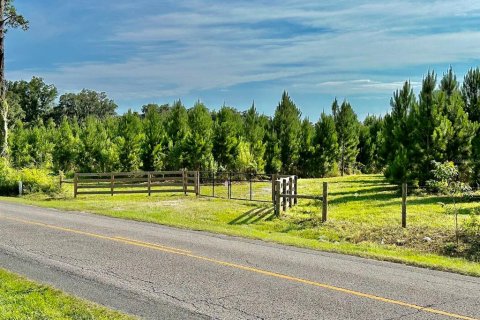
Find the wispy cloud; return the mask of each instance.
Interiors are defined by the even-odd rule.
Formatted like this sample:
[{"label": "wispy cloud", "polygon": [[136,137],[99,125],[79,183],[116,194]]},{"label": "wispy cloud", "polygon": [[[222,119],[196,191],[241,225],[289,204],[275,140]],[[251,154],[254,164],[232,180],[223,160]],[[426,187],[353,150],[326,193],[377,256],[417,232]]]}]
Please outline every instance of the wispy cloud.
[{"label": "wispy cloud", "polygon": [[[101,13],[89,19],[90,23],[103,16],[105,22],[100,24],[102,32],[90,34],[78,39],[88,50],[105,51],[97,57],[93,53],[85,58],[45,67],[41,64],[27,69],[18,67],[7,74],[12,78],[24,78],[38,73],[64,90],[75,90],[85,87],[108,91],[115,99],[161,99],[214,89],[220,90],[248,83],[276,83],[304,94],[317,92],[342,95],[390,93],[402,84],[406,76],[402,69],[415,69],[413,84],[418,87],[421,73],[431,65],[475,63],[480,55],[480,33],[475,22],[480,18],[480,2],[467,0],[423,2],[413,1],[342,1],[314,2],[305,0],[267,1],[201,1],[195,0],[179,1],[98,1],[88,0],[86,6],[89,16],[102,7]],[[396,75],[388,70],[401,70]],[[246,92],[245,96],[250,100],[254,98]]]}]

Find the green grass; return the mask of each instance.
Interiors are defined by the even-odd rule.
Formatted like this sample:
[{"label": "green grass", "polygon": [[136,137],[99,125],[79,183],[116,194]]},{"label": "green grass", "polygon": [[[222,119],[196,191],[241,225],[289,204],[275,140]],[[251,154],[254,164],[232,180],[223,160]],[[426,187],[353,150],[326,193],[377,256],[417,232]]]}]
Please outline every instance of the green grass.
[{"label": "green grass", "polygon": [[[298,205],[279,218],[275,217],[271,205],[239,201],[205,198],[175,194],[156,194],[151,197],[143,195],[83,196],[73,199],[71,195],[54,199],[44,195],[32,195],[21,198],[0,198],[4,200],[60,209],[82,211],[121,218],[156,223],[190,229],[201,230],[259,239],[285,244],[348,254],[473,275],[480,276],[480,264],[462,258],[446,256],[442,251],[445,245],[454,239],[454,216],[446,214],[440,203],[448,203],[449,199],[443,196],[411,195],[408,199],[408,229],[401,228],[401,198],[396,186],[390,185],[379,175],[361,175],[324,179],[299,179],[299,194],[321,195],[322,181],[329,181],[329,221],[321,224],[321,203],[310,200],[300,200]],[[254,184],[253,198],[268,200],[272,192],[268,183]],[[480,206],[474,202],[461,203],[460,223],[468,218],[468,212]],[[233,184],[233,196],[249,197],[248,184]],[[226,194],[226,187],[216,186],[216,194]],[[204,187],[201,193],[211,193],[211,188]],[[425,236],[431,238],[430,242],[424,241]],[[71,194],[71,190],[67,190],[66,194]]]},{"label": "green grass", "polygon": [[135,319],[107,309],[98,305],[78,299],[46,286],[37,284],[21,277],[0,269],[0,319],[13,319],[17,320],[24,319],[74,319],[83,320],[96,319],[100,320],[115,319]]}]

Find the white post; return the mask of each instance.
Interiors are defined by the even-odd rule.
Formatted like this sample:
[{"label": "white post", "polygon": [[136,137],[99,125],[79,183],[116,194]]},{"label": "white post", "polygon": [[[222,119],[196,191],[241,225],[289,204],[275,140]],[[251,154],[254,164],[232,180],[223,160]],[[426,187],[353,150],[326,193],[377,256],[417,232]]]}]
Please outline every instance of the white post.
[{"label": "white post", "polygon": [[19,196],[22,196],[23,194],[23,183],[24,182],[20,181],[18,183],[18,190]]}]

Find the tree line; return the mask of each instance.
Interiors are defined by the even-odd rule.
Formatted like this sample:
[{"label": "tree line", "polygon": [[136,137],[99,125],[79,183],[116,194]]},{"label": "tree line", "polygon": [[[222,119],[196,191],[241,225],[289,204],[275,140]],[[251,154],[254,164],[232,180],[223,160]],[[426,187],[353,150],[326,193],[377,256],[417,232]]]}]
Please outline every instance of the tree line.
[{"label": "tree line", "polygon": [[17,168],[35,167],[67,172],[81,171],[86,172],[152,170],[175,170],[182,168],[201,170],[282,173],[297,174],[304,177],[322,177],[340,174],[383,172],[393,182],[409,182],[423,185],[431,177],[432,161],[452,161],[458,165],[463,180],[476,182],[480,174],[480,69],[470,69],[460,86],[451,67],[438,84],[435,72],[428,72],[423,80],[420,93],[416,96],[410,83],[406,81],[402,88],[396,91],[390,101],[391,111],[383,117],[370,115],[360,122],[351,104],[346,100],[333,100],[330,114],[322,112],[315,123],[304,117],[287,92],[283,93],[272,117],[258,113],[254,104],[244,112],[225,105],[217,110],[210,110],[199,100],[190,108],[185,107],[180,100],[166,105],[150,104],[142,106],[141,111],[129,111],[122,115],[116,115],[117,105],[103,93],[88,90],[59,96],[56,87],[36,77],[28,81],[7,82],[7,100],[9,105],[8,128],[8,154],[11,165]]}]

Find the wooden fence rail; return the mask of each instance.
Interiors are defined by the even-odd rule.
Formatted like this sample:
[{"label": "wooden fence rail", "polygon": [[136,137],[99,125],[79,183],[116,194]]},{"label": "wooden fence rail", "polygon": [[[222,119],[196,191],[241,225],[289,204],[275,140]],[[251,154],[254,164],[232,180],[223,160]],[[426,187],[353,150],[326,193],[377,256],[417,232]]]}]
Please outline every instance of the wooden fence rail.
[{"label": "wooden fence rail", "polygon": [[292,206],[297,204],[297,199],[303,199],[320,200],[322,203],[322,222],[326,222],[328,215],[328,183],[326,182],[323,183],[323,192],[322,196],[308,195],[299,195],[297,187],[297,176],[277,176],[275,181],[271,183],[273,185],[272,189],[274,209],[277,216],[280,215],[280,211],[286,212],[287,208],[291,208]]},{"label": "wooden fence rail", "polygon": [[118,194],[129,194],[144,193],[150,195],[153,193],[175,192],[187,194],[192,193],[198,194],[199,189],[198,184],[198,171],[178,170],[180,171],[164,171],[142,172],[122,172],[100,173],[75,173],[73,182],[74,186],[74,198],[78,195],[84,195],[107,194],[113,195]]}]

